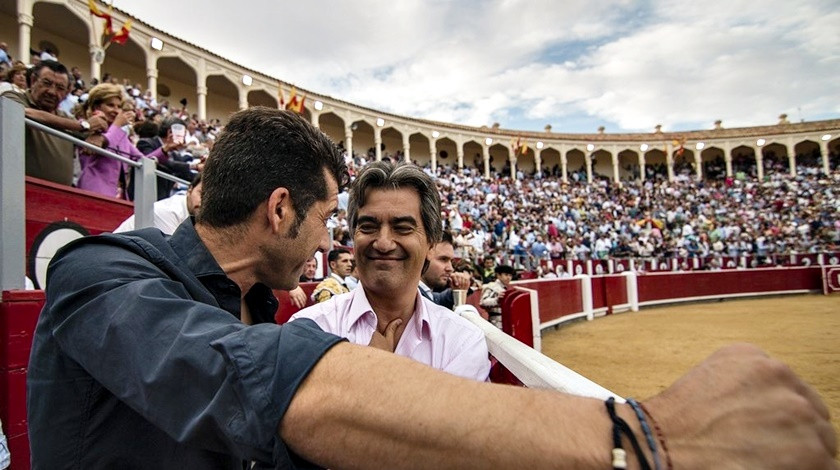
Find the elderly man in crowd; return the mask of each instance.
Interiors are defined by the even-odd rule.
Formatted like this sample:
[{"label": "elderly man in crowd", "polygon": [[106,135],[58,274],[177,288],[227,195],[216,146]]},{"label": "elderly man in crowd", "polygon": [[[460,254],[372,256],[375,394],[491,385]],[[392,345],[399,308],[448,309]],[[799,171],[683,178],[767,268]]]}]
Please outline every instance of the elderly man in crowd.
[{"label": "elderly man in crowd", "polygon": [[459,376],[484,381],[489,373],[488,353],[483,334],[478,328],[419,294],[418,287],[431,247],[439,243],[441,235],[440,202],[432,179],[416,166],[407,164],[393,165],[384,161],[365,166],[352,185],[348,210],[361,288],[298,312],[291,319],[310,318],[326,331],[345,337],[356,344],[370,344]]},{"label": "elderly man in crowd", "polygon": [[[58,110],[59,104],[63,101],[70,89],[69,74],[65,66],[58,62],[47,60],[43,60],[33,67],[31,73],[29,90],[23,95],[11,89],[2,95],[24,105],[26,117],[43,123],[56,129],[81,134],[76,136],[84,139],[84,134],[91,132],[100,133],[106,130],[108,125],[104,118],[94,117],[87,120],[78,120]],[[72,185],[74,173],[74,145],[68,141],[27,126],[25,132],[25,166],[27,175],[66,185]]]},{"label": "elderly man in crowd", "polygon": [[[170,238],[153,229],[83,238],[62,248],[51,263],[45,305],[36,327],[27,377],[27,412],[33,468],[189,468],[243,469],[252,464],[288,469],[317,465],[329,468],[558,468],[599,469],[609,467],[613,454],[612,421],[602,401],[560,393],[496,385],[461,379],[391,353],[342,341],[303,318],[278,327],[271,321],[278,304],[270,289],[294,289],[306,259],[330,246],[326,222],[336,210],[338,190],[348,178],[344,159],[330,140],[295,113],[266,108],[252,108],[233,115],[211,153],[203,178],[202,207],[194,224],[186,220]],[[837,441],[823,400],[788,368],[756,348],[742,345],[721,349],[661,393],[641,403],[663,432],[661,444],[652,443],[674,468],[713,468],[723,463],[736,468],[836,468]],[[382,216],[360,211],[352,216],[353,226],[369,237],[381,230],[390,236],[359,247],[359,257],[374,268],[373,284],[402,299],[409,290],[397,290],[407,276],[420,276],[401,267],[423,263],[418,253],[406,257],[392,245],[395,238],[414,237],[419,245],[435,243],[406,218],[374,222]],[[626,431],[641,438],[643,431],[630,405],[616,404],[615,414],[629,424]],[[631,466],[651,457],[647,447],[626,449]],[[378,340],[394,340],[402,322],[391,322]],[[384,206],[374,190],[358,207]]]}]

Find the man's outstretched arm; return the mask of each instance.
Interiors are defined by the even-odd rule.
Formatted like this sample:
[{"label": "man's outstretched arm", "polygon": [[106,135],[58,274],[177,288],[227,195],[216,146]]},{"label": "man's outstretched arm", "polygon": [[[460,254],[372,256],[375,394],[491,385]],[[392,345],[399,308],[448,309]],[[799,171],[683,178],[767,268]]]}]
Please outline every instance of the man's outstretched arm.
[{"label": "man's outstretched arm", "polygon": [[[306,458],[331,468],[540,468],[610,468],[611,423],[601,401],[551,392],[466,381],[383,351],[342,343],[328,351],[299,389],[281,423],[279,432],[288,445]],[[674,468],[716,468],[724,462],[733,468],[836,468],[837,442],[824,405],[816,393],[785,366],[750,345],[736,345],[717,352],[661,394],[644,402],[663,430]],[[643,438],[635,417],[627,405],[619,405],[619,414],[634,428],[637,438]],[[629,468],[638,468],[638,463],[625,439]]]}]

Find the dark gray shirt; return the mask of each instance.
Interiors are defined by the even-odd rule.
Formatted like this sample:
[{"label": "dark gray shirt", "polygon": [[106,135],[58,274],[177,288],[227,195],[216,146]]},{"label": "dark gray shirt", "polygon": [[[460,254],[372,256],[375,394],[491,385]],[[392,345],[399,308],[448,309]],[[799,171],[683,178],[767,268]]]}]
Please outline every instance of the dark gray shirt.
[{"label": "dark gray shirt", "polygon": [[240,322],[240,289],[225,274],[199,238],[189,219],[169,239],[155,229],[85,238],[66,246],[54,259],[49,269],[46,302],[35,331],[27,385],[29,434],[33,469],[135,469],[242,469],[245,461],[253,460],[283,469],[309,465],[291,454],[277,434],[279,424],[300,383],[325,352],[341,338],[323,332],[311,321],[297,321],[281,326],[271,323],[278,304],[270,289],[258,283],[245,297],[255,324],[249,327]]}]

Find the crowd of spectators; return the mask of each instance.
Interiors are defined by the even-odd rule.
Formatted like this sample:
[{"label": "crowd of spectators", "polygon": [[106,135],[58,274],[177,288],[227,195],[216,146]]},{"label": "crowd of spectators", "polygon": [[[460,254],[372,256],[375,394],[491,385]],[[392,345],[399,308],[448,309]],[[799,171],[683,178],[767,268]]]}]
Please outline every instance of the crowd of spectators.
[{"label": "crowd of spectators", "polygon": [[[444,204],[445,227],[455,234],[456,255],[478,266],[488,257],[498,264],[512,262],[520,269],[535,269],[548,260],[629,258],[679,258],[753,255],[767,259],[794,254],[837,251],[840,243],[840,174],[823,175],[815,158],[798,158],[797,177],[788,176],[787,159],[765,158],[765,179],[758,180],[755,162],[741,159],[733,163],[736,177],[725,177],[723,161],[704,162],[705,181],[694,181],[692,163],[677,162],[674,181],[668,181],[665,165],[647,165],[645,181],[630,179],[617,184],[601,174],[588,185],[584,168],[570,169],[568,184],[562,181],[557,168],[529,174],[518,170],[516,179],[509,178],[510,168],[492,169],[494,178],[483,179],[481,161],[459,171],[448,165],[440,165],[434,173],[427,164],[426,171],[435,176]],[[218,120],[204,121],[189,113],[184,99],[175,108],[166,100],[156,101],[151,91],[127,80],[120,81],[105,74],[102,81],[122,87],[125,109],[133,109],[135,118],[130,130],[133,143],[157,137],[166,120],[179,119],[187,124],[186,146],[177,158],[187,162],[207,155],[221,126]],[[98,83],[95,78],[87,84],[76,67],[71,68],[70,91],[59,107],[80,118],[89,90]],[[332,222],[337,243],[352,246],[352,237],[347,230],[346,213],[342,210]],[[28,71],[22,64],[9,61],[3,63],[10,88],[25,86],[19,77]],[[365,154],[345,153],[352,173],[376,157],[373,147]],[[383,150],[383,158],[398,161],[404,157],[400,150],[392,154]]]},{"label": "crowd of spectators", "polygon": [[[597,176],[593,184],[586,184],[585,170],[571,172],[569,182],[565,184],[557,173],[547,169],[541,174],[518,172],[517,179],[510,179],[507,167],[489,179],[483,178],[481,165],[459,171],[447,165],[439,166],[434,173],[444,204],[445,227],[455,234],[456,254],[478,277],[484,260],[491,259],[490,265],[513,263],[519,271],[545,272],[540,266],[561,264],[565,260],[631,258],[639,260],[655,258],[708,258],[756,256],[764,263],[776,263],[792,254],[840,251],[840,174],[823,175],[817,166],[805,163],[797,167],[798,176],[792,178],[778,160],[765,161],[765,178],[758,181],[755,163],[739,162],[735,177],[726,177],[723,170],[698,183],[688,167],[677,168],[675,181],[668,181],[666,168],[652,167],[645,181],[627,180],[617,184],[604,175]],[[335,220],[336,237],[342,244],[349,241],[343,214]],[[373,158],[372,151],[365,155],[346,156],[352,168],[360,166]],[[709,162],[709,169],[723,168],[723,162]],[[385,152],[383,158],[396,160],[403,157]],[[433,173],[428,164],[425,171]]]},{"label": "crowd of spectators", "polygon": [[[119,88],[122,110],[131,112],[127,123],[120,119],[121,126],[127,133],[131,144],[147,154],[158,149],[162,145],[156,145],[155,139],[165,139],[172,124],[181,123],[186,127],[185,143],[172,153],[167,161],[159,161],[159,169],[189,181],[194,177],[196,164],[208,154],[222,125],[219,119],[202,120],[188,110],[186,97],[173,106],[168,99],[156,100],[151,90],[145,88],[139,83],[132,84],[130,80],[116,78],[105,72],[101,80],[94,78],[86,81],[78,67],[69,68],[69,82],[66,88],[62,87],[62,98],[55,111],[56,115],[72,117],[84,122],[91,117],[90,92],[98,85],[108,84]],[[32,75],[42,61],[58,62],[57,54],[52,51],[32,51],[29,65],[20,60],[15,60],[9,55],[6,43],[0,43],[0,94],[10,91],[24,96],[30,88]],[[133,186],[130,175],[126,175],[117,191],[109,191],[110,195],[131,198]],[[183,190],[186,186],[174,186],[166,180],[158,179],[159,188],[158,199],[167,198],[172,191]],[[73,185],[78,186],[84,171],[84,158],[74,158],[75,167]],[[79,134],[75,137],[85,138],[90,136]]]}]

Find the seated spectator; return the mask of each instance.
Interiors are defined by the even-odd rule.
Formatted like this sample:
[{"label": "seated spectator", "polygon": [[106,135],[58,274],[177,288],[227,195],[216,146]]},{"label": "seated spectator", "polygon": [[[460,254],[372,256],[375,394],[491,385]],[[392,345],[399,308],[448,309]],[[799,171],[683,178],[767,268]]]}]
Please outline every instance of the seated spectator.
[{"label": "seated spectator", "polygon": [[506,291],[509,287],[515,271],[513,267],[508,265],[499,265],[495,267],[496,279],[482,286],[482,293],[479,305],[488,310],[490,322],[500,329],[502,328],[502,321],[501,316],[502,312],[501,305],[501,301]]},{"label": "seated spectator", "polygon": [[26,74],[27,69],[25,65],[21,64],[17,64],[7,70],[4,76],[4,81],[0,85],[0,94],[10,90],[21,94],[25,93],[27,89]]},{"label": "seated spectator", "polygon": [[[145,156],[133,144],[128,136],[135,117],[135,111],[123,109],[124,96],[120,86],[103,83],[90,90],[89,96],[83,107],[84,113],[88,118],[97,117],[105,119],[109,127],[105,133],[88,137],[87,142],[101,147],[136,161]],[[77,187],[112,197],[127,199],[125,189],[128,176],[128,165],[115,159],[91,152],[85,149],[79,149],[81,172]],[[146,156],[164,162],[168,159],[167,151],[175,147],[171,143],[169,147],[164,146]]]},{"label": "seated spectator", "polygon": [[[194,217],[201,204],[201,172],[194,178],[185,194],[176,194],[168,198],[155,202],[154,207],[154,226],[159,229],[165,234],[170,235],[174,232],[181,223],[191,217]],[[130,231],[135,229],[135,216],[132,215],[118,226],[113,233],[118,233]]]},{"label": "seated spectator", "polygon": [[330,251],[328,257],[328,264],[330,271],[330,275],[318,284],[315,288],[311,297],[313,301],[317,303],[324,302],[336,295],[346,293],[350,291],[345,282],[345,277],[351,274],[353,263],[353,256],[347,249],[340,248]]},{"label": "seated spectator", "polygon": [[440,203],[437,191],[430,177],[417,167],[409,164],[394,165],[386,162],[373,162],[364,167],[352,186],[348,212],[350,227],[354,235],[356,263],[362,287],[298,312],[291,319],[311,318],[325,331],[345,337],[355,344],[365,344],[396,353],[458,376],[484,381],[489,373],[488,351],[483,333],[471,323],[420,295],[418,287],[429,250],[441,237]]},{"label": "seated spectator", "polygon": [[444,231],[441,240],[429,252],[427,258],[428,266],[422,273],[419,287],[422,295],[437,304],[450,309],[454,309],[454,296],[453,289],[469,291],[471,284],[471,278],[469,274],[462,272],[455,272],[452,262],[454,255],[453,239],[451,233]]},{"label": "seated spectator", "polygon": [[314,256],[305,262],[304,266],[303,271],[299,279],[300,282],[316,282],[322,280],[316,277],[317,267],[317,261]]},{"label": "seated spectator", "polygon": [[[185,124],[180,119],[169,118],[160,123],[157,136],[138,139],[137,149],[146,155],[151,155],[162,148],[170,157],[166,162],[157,162],[159,170],[189,181],[194,177],[193,171],[197,169],[198,165],[193,163],[193,156],[180,152],[184,147],[184,142],[174,142],[171,133],[171,125],[176,124]],[[174,185],[172,181],[157,176],[157,200],[169,197]],[[129,199],[133,199],[133,177],[130,182],[128,191]]]},{"label": "seated spectator", "polygon": [[[43,61],[29,69],[29,81],[31,85],[28,92],[22,93],[12,90],[4,92],[2,96],[6,97],[23,105],[25,109],[25,116],[59,130],[72,133],[77,137],[84,139],[89,134],[94,135],[105,131],[109,125],[102,117],[94,117],[88,120],[78,120],[57,110],[58,106],[64,99],[69,90],[69,76],[65,66],[55,61]],[[70,186],[73,182],[74,145],[66,140],[27,126],[25,130],[25,159],[26,175]]]}]

